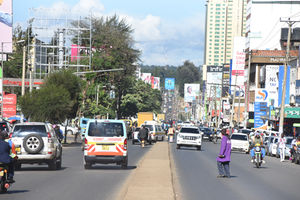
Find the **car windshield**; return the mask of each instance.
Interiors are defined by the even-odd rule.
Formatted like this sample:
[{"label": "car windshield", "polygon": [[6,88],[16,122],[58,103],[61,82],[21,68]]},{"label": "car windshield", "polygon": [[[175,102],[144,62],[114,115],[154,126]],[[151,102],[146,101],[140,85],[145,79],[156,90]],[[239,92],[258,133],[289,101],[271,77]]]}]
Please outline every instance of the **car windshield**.
[{"label": "car windshield", "polygon": [[233,134],[231,137],[232,140],[247,140],[247,135],[245,135]]},{"label": "car windshield", "polygon": [[149,129],[149,131],[153,131],[153,125],[145,125],[145,127]]},{"label": "car windshield", "polygon": [[43,137],[48,137],[45,125],[17,125],[14,127],[13,136],[14,137],[23,137],[30,134],[37,134]]},{"label": "car windshield", "polygon": [[91,122],[89,126],[88,132],[88,136],[105,137],[122,137],[124,136],[123,127],[122,123],[114,122],[100,122],[94,123],[96,122]]},{"label": "car windshield", "polygon": [[182,133],[188,133],[195,134],[199,134],[199,130],[195,128],[183,128],[179,131]]},{"label": "car windshield", "polygon": [[239,131],[239,132],[243,133],[247,133],[247,134],[251,133],[251,130],[243,129]]}]

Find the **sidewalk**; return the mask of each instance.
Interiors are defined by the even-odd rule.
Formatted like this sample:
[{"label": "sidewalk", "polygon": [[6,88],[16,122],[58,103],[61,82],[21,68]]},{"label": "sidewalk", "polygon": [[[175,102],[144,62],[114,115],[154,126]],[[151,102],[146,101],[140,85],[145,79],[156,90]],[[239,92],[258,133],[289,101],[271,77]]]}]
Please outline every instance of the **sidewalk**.
[{"label": "sidewalk", "polygon": [[167,142],[157,142],[147,153],[137,167],[137,168],[130,176],[127,182],[124,187],[126,187],[120,199],[129,200],[151,200],[155,199],[164,200],[171,200],[175,199],[174,194],[170,162],[169,150]]}]

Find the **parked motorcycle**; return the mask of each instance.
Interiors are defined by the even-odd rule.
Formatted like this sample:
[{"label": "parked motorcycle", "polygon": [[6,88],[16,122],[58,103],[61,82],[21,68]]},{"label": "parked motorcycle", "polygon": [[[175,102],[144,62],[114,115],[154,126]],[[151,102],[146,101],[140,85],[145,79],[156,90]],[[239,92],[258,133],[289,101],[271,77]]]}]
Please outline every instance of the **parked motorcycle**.
[{"label": "parked motorcycle", "polygon": [[256,165],[257,168],[261,167],[262,161],[262,159],[261,146],[257,146],[254,148],[255,156],[253,163]]},{"label": "parked motorcycle", "polygon": [[9,183],[7,179],[8,177],[8,167],[4,165],[1,165],[0,163],[0,193],[6,193],[8,189],[9,189],[12,184],[13,183]]}]

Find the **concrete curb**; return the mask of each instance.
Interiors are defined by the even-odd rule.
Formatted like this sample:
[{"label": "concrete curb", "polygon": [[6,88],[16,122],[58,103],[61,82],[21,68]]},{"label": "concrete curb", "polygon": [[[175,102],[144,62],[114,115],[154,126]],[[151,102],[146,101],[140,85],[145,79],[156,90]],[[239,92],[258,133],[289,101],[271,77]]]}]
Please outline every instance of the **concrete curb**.
[{"label": "concrete curb", "polygon": [[173,153],[172,152],[170,148],[171,148],[171,144],[169,144],[168,147],[170,161],[170,165],[172,178],[172,182],[174,195],[174,199],[177,200],[183,200],[182,195],[183,194],[182,191],[179,181],[179,178],[177,173],[176,166]]},{"label": "concrete curb", "polygon": [[118,195],[113,199],[134,200],[148,200],[157,199],[164,200],[175,199],[175,195],[172,177],[170,157],[169,144],[166,142],[158,142],[149,150],[139,163],[137,169],[132,172],[127,179],[123,185]]}]

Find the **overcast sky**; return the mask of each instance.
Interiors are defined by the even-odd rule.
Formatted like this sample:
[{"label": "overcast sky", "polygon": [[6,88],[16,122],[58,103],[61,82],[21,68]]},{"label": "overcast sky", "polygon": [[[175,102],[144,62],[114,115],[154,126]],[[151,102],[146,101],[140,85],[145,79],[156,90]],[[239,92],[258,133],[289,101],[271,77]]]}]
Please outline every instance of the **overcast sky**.
[{"label": "overcast sky", "polygon": [[115,14],[126,19],[127,23],[131,25],[134,30],[134,38],[136,42],[136,48],[142,51],[142,62],[146,65],[182,65],[185,60],[189,60],[197,66],[203,64],[205,9],[205,0],[114,0],[66,0],[62,1],[54,0],[13,0],[14,22],[24,25],[29,18],[29,8],[56,8],[58,17],[61,14],[67,9],[80,14],[83,17],[88,16],[91,11],[96,16],[110,16]]}]

